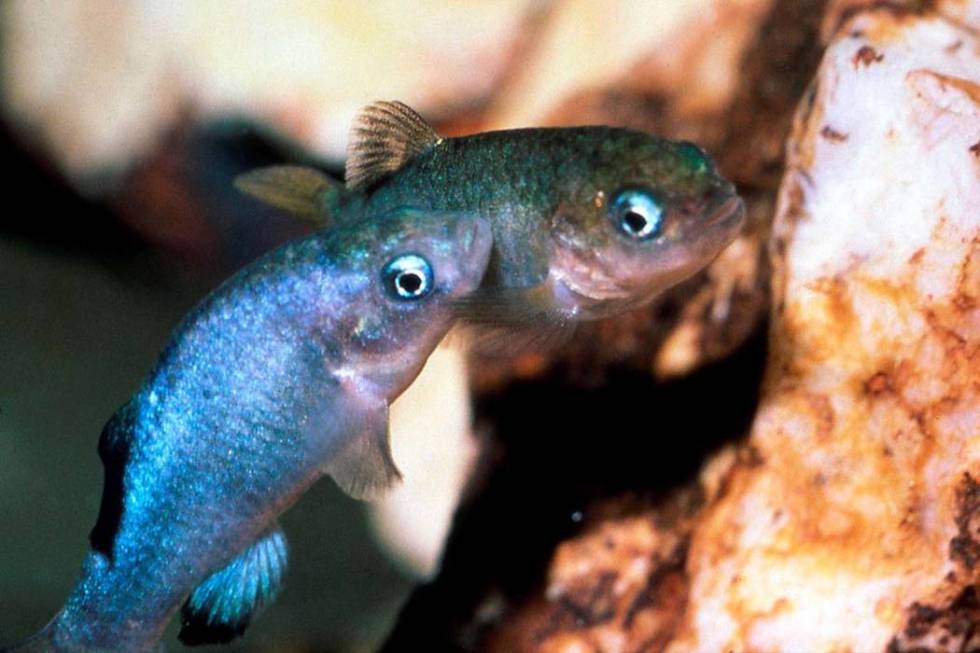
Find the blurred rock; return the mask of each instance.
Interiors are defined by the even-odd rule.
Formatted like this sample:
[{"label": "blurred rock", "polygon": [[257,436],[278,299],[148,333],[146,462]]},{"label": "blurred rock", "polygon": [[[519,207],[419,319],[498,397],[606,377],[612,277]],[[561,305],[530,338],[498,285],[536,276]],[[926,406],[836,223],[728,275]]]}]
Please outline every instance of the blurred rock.
[{"label": "blurred rock", "polygon": [[377,99],[399,99],[437,117],[483,101],[516,55],[525,24],[537,10],[535,0],[508,0],[492,2],[428,2],[410,6],[389,0],[367,4],[287,0],[276,3],[239,3],[220,0],[104,3],[100,0],[12,0],[1,7],[4,112],[84,190],[98,194],[119,171],[148,155],[184,112],[204,120],[215,116],[244,113],[267,121],[318,152],[340,159],[344,156],[349,125],[360,106]]},{"label": "blurred rock", "polygon": [[[715,113],[726,105],[738,84],[738,61],[760,15],[764,13],[772,0],[678,0],[668,3],[640,3],[621,0],[599,3],[580,0],[554,2],[542,21],[525,63],[508,78],[503,89],[493,96],[486,118],[486,128],[494,129],[520,125],[569,124],[570,116],[597,108],[594,101],[582,107],[582,99],[603,91],[674,95],[679,114]],[[621,125],[631,106],[611,103],[600,109],[601,118]],[[649,122],[636,127],[650,129]]]},{"label": "blurred rock", "polygon": [[378,538],[389,554],[407,574],[426,579],[435,575],[452,516],[478,453],[477,443],[471,432],[472,419],[464,355],[459,340],[450,336],[451,342],[444,343],[431,356],[420,374],[407,391],[392,404],[390,413],[392,453],[404,481],[388,495],[370,506],[372,521]]}]

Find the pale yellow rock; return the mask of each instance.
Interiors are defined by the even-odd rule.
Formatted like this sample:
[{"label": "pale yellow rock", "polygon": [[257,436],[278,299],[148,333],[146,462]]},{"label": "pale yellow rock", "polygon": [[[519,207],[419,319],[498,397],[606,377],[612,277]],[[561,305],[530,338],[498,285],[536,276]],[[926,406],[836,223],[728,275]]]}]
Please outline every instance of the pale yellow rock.
[{"label": "pale yellow rock", "polygon": [[415,382],[392,405],[390,411],[392,454],[403,475],[403,482],[388,495],[370,507],[371,519],[377,538],[393,560],[408,574],[427,579],[435,574],[454,512],[479,450],[471,431],[472,420],[462,336],[453,335],[432,354]]},{"label": "pale yellow rock", "polygon": [[520,65],[500,93],[495,96],[487,118],[487,128],[505,128],[538,125],[549,122],[554,109],[581,91],[617,84],[628,88],[636,85],[635,77],[656,85],[658,90],[674,92],[681,90],[678,109],[695,113],[717,110],[731,98],[737,84],[740,54],[772,0],[673,0],[669,2],[566,0],[551,4],[525,62]]}]

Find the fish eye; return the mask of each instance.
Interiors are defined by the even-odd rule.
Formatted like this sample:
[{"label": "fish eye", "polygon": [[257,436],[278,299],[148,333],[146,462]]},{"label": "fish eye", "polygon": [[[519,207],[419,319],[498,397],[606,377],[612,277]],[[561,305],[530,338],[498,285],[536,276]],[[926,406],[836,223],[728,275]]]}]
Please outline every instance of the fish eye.
[{"label": "fish eye", "polygon": [[663,222],[663,209],[661,203],[650,191],[644,189],[628,188],[617,192],[610,204],[610,215],[618,229],[630,237],[637,239],[648,239],[658,236],[662,230]]},{"label": "fish eye", "polygon": [[425,258],[415,254],[406,254],[395,257],[385,264],[382,273],[383,282],[386,289],[392,297],[401,300],[416,300],[428,295],[432,289],[433,274],[431,266]]}]

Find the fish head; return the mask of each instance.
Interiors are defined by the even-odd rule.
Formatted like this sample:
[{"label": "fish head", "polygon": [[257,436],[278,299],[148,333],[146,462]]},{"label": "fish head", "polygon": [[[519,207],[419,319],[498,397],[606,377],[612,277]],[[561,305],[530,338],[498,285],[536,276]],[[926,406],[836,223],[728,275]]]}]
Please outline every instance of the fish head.
[{"label": "fish head", "polygon": [[343,248],[351,274],[357,282],[348,285],[339,319],[335,320],[334,336],[342,345],[344,370],[377,395],[392,400],[405,389],[455,321],[455,303],[479,287],[487,267],[493,242],[490,226],[486,220],[473,214],[398,209],[352,225],[358,242],[346,242]]},{"label": "fish head", "polygon": [[601,133],[601,141],[582,157],[582,171],[558,188],[557,207],[552,216],[552,275],[588,318],[599,318],[645,302],[708,265],[738,233],[745,219],[745,208],[733,184],[721,177],[704,151],[692,143],[668,141],[630,130],[608,129]]}]

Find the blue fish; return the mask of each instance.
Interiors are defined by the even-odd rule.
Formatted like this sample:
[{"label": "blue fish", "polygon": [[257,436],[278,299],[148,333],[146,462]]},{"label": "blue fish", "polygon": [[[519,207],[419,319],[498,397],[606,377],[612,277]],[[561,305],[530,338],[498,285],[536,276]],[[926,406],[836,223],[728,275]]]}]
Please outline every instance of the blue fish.
[{"label": "blue fish", "polygon": [[275,520],[325,473],[351,495],[361,498],[379,494],[400,479],[388,443],[388,405],[409,385],[454,321],[454,304],[479,286],[489,259],[493,239],[489,225],[478,216],[399,209],[384,217],[323,231],[286,245],[244,268],[210,295],[179,325],[145,384],[105,425],[98,448],[106,472],[102,503],[79,579],[62,610],[45,629],[14,650],[55,651],[155,651],[169,621],[181,611],[181,640],[189,644],[226,642],[241,634],[254,614],[278,592],[287,560],[286,539]]}]

